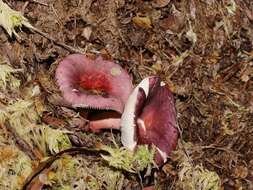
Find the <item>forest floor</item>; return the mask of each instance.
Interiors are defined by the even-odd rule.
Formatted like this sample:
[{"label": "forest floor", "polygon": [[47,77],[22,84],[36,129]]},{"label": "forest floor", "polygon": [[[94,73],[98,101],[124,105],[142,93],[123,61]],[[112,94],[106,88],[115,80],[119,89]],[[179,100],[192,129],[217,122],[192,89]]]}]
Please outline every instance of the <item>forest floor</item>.
[{"label": "forest floor", "polygon": [[[39,162],[59,151],[77,144],[92,148],[96,143],[111,144],[114,140],[120,146],[120,133],[107,131],[99,134],[90,134],[73,128],[81,125],[82,120],[76,116],[78,111],[54,105],[55,95],[60,95],[54,76],[55,70],[60,60],[71,53],[80,52],[91,55],[101,55],[119,64],[129,72],[135,85],[147,76],[158,75],[170,86],[176,100],[179,126],[182,133],[176,150],[159,170],[157,169],[147,177],[106,167],[97,155],[69,155],[59,160],[39,174],[40,180],[33,189],[139,189],[143,186],[155,185],[159,189],[239,189],[253,189],[253,2],[249,0],[184,0],[74,0],[4,0],[11,8],[22,13],[36,30],[30,30],[25,27],[16,30],[19,37],[10,37],[4,29],[0,27],[0,52],[1,64],[6,63],[14,69],[12,77],[5,87],[0,90],[0,171],[0,189],[19,189],[24,183],[28,175],[38,166]],[[57,138],[61,139],[61,145],[52,144]],[[8,124],[2,122],[3,114]],[[15,89],[16,82],[21,87]],[[50,126],[50,130],[45,128]]]}]

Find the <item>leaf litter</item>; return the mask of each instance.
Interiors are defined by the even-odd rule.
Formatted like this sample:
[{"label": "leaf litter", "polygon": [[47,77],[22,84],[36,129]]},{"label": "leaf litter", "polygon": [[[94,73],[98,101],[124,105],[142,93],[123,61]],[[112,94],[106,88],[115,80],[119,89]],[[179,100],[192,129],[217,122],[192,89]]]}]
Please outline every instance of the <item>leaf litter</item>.
[{"label": "leaf litter", "polygon": [[[34,172],[43,161],[62,151],[67,150],[79,142],[83,146],[94,146],[98,143],[103,145],[108,154],[88,155],[84,154],[68,155],[59,158],[39,174],[34,183],[42,188],[42,183],[48,189],[130,189],[153,185],[158,189],[253,189],[253,171],[253,129],[253,104],[252,100],[253,92],[252,70],[253,34],[252,23],[253,5],[250,0],[198,1],[194,0],[180,1],[128,1],[124,0],[52,1],[15,1],[9,0],[0,2],[1,45],[0,58],[0,140],[1,152],[0,189],[21,189],[29,175]],[[120,148],[119,134],[106,131],[101,134],[90,134],[83,129],[80,122],[70,125],[75,119],[86,119],[83,110],[72,110],[73,114],[51,101],[52,96],[60,96],[54,81],[54,69],[60,60],[70,52],[80,52],[94,54],[100,53],[111,59],[115,60],[130,72],[136,84],[146,76],[157,74],[163,78],[173,89],[177,102],[178,117],[184,143],[180,143],[176,150],[161,169],[152,169],[147,176],[138,170],[136,175],[136,163],[137,155],[128,155],[127,150]],[[146,173],[152,160],[152,154],[148,155],[145,164],[139,167]],[[51,119],[44,123],[45,114],[50,115]],[[18,53],[8,53],[18,49]],[[121,159],[126,154],[128,159]],[[29,32],[25,27],[32,28]],[[115,141],[111,139],[113,134]]]}]

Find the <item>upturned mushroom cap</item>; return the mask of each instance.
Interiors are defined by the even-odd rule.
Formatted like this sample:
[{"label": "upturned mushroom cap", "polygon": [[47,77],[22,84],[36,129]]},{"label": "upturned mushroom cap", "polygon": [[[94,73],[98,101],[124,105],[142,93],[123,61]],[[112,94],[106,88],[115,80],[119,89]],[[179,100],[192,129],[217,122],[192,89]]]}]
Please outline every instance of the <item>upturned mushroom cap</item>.
[{"label": "upturned mushroom cap", "polygon": [[97,109],[105,109],[112,110],[116,111],[120,113],[123,111],[124,105],[128,98],[128,97],[132,90],[132,82],[130,77],[124,69],[118,65],[110,61],[104,60],[101,56],[94,60],[90,59],[82,54],[72,54],[63,59],[59,64],[56,73],[56,79],[59,87],[62,92],[64,100],[73,107],[77,107]]},{"label": "upturned mushroom cap", "polygon": [[156,163],[159,165],[166,161],[168,156],[172,150],[174,150],[176,147],[178,136],[176,113],[175,104],[173,96],[171,92],[164,82],[162,82],[160,78],[155,76],[143,79],[140,84],[136,87],[130,96],[126,104],[121,120],[121,140],[124,146],[132,150],[139,144],[145,144],[154,145],[157,150],[156,159]]}]

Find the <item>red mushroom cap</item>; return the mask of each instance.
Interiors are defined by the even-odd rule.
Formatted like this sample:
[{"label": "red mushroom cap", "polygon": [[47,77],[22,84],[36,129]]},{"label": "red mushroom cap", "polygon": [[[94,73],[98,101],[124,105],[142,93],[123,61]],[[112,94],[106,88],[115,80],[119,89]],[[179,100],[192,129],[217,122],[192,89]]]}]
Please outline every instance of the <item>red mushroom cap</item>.
[{"label": "red mushroom cap", "polygon": [[121,130],[122,134],[121,139],[123,145],[133,150],[137,144],[144,144],[155,145],[157,150],[156,159],[156,163],[159,165],[166,161],[168,156],[172,150],[176,148],[178,136],[177,123],[177,116],[175,106],[175,102],[173,96],[171,92],[164,82],[162,82],[160,78],[155,76],[143,79],[140,84],[136,87],[130,96],[126,104],[121,120]]},{"label": "red mushroom cap", "polygon": [[56,79],[65,100],[69,104],[73,107],[78,107],[100,109],[108,109],[116,111],[120,113],[123,111],[124,105],[128,97],[132,90],[132,82],[130,77],[124,69],[118,65],[110,61],[104,60],[101,56],[94,60],[90,59],[84,55],[80,54],[72,54],[63,59],[60,63],[56,71]]}]

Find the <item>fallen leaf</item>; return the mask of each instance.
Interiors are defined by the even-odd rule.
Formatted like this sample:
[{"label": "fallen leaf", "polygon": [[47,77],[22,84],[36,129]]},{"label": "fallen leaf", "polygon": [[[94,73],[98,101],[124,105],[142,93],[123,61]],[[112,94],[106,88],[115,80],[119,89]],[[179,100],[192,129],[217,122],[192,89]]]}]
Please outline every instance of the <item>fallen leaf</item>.
[{"label": "fallen leaf", "polygon": [[172,13],[167,15],[166,18],[162,19],[159,23],[159,24],[163,29],[172,31],[173,32],[180,32],[184,26],[185,24],[185,17],[184,13],[179,11],[173,6],[172,7]]},{"label": "fallen leaf", "polygon": [[177,173],[174,168],[171,164],[165,164],[162,168],[163,172],[167,174],[168,175],[176,176],[177,174]]},{"label": "fallen leaf", "polygon": [[251,78],[247,75],[249,74],[244,74],[241,76],[241,80],[244,82],[246,82]]},{"label": "fallen leaf", "polygon": [[161,8],[167,6],[169,4],[170,0],[153,0],[152,5],[155,7]]},{"label": "fallen leaf", "polygon": [[42,121],[48,125],[49,125],[56,128],[60,128],[67,125],[67,124],[64,120],[51,116],[48,114],[43,114],[42,119]]},{"label": "fallen leaf", "polygon": [[151,23],[152,25],[151,20],[148,16],[136,16],[132,18],[133,23],[140,27],[145,28],[152,28]]},{"label": "fallen leaf", "polygon": [[82,36],[85,37],[86,40],[89,40],[92,33],[92,29],[89,25],[88,27],[86,27],[83,29]]},{"label": "fallen leaf", "polygon": [[0,159],[1,159],[0,163],[6,161],[4,160],[9,160],[15,158],[17,155],[17,153],[13,151],[11,146],[5,146],[7,147],[2,147],[0,153]]},{"label": "fallen leaf", "polygon": [[168,17],[163,19],[160,21],[160,25],[163,29],[167,30],[173,28],[174,25],[176,25],[176,19],[174,15],[168,15]]},{"label": "fallen leaf", "polygon": [[43,116],[42,115],[46,110],[47,112],[47,109],[45,103],[41,97],[36,97],[35,96],[34,101],[35,108],[39,116]]},{"label": "fallen leaf", "polygon": [[186,36],[190,42],[191,41],[194,45],[195,44],[197,40],[197,36],[195,32],[193,30],[191,26],[188,32],[187,30]]},{"label": "fallen leaf", "polygon": [[234,171],[234,177],[238,178],[242,178],[243,179],[247,177],[248,175],[248,171],[247,167],[241,166],[239,166],[235,168]]},{"label": "fallen leaf", "polygon": [[252,22],[253,20],[253,11],[249,10],[251,9],[246,8],[244,9],[247,16]]}]

